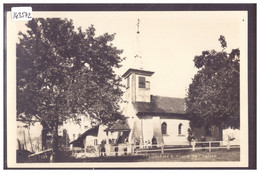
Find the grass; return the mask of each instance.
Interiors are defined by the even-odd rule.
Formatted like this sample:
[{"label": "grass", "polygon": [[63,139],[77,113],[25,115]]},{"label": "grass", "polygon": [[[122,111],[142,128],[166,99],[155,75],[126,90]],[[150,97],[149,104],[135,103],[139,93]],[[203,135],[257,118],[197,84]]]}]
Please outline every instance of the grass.
[{"label": "grass", "polygon": [[146,159],[142,161],[151,162],[161,161],[168,162],[192,162],[197,161],[195,162],[204,161],[208,162],[227,161],[239,161],[240,159],[240,150],[238,149],[232,149],[228,150],[224,149],[222,150],[218,149],[220,150],[213,150],[212,152],[204,151],[180,151],[176,151],[168,153],[160,154],[151,154],[147,155]]},{"label": "grass", "polygon": [[117,156],[119,157],[112,156],[108,157],[88,158],[84,158],[76,159],[68,155],[59,158],[62,158],[58,161],[61,162],[200,162],[204,161],[209,162],[228,161],[232,162],[233,161],[240,161],[240,150],[238,149],[229,149],[231,150],[223,149],[220,149],[216,150],[211,151],[213,152],[199,150],[195,151],[174,151],[163,153],[165,154],[159,153],[145,153],[136,155],[126,156]]}]

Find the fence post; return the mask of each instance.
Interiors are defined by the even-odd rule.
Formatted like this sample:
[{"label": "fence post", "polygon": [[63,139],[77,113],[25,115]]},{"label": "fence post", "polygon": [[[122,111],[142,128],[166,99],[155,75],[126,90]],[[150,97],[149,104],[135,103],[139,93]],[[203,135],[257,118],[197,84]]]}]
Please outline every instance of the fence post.
[{"label": "fence post", "polygon": [[51,153],[49,160],[51,163],[54,162],[53,155],[53,153]]},{"label": "fence post", "polygon": [[209,152],[211,152],[211,140],[209,143]]},{"label": "fence post", "polygon": [[161,152],[163,155],[164,151],[164,144],[162,144],[161,147]]},{"label": "fence post", "polygon": [[195,151],[195,147],[196,143],[194,139],[192,142],[192,151]]},{"label": "fence post", "polygon": [[230,141],[228,139],[227,144],[227,150],[231,149],[230,148]]}]

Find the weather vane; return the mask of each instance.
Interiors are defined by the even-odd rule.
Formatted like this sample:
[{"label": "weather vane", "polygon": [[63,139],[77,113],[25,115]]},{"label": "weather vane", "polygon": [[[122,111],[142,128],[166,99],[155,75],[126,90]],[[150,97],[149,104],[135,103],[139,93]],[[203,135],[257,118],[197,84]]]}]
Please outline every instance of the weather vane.
[{"label": "weather vane", "polygon": [[142,66],[143,66],[142,63],[141,51],[140,40],[140,30],[139,32],[140,19],[138,19],[137,24],[137,33],[136,37],[137,53],[135,57],[135,63],[137,67],[137,68],[142,69],[143,69]]},{"label": "weather vane", "polygon": [[140,19],[138,19],[137,28],[137,34],[141,33],[139,31],[139,27]]}]

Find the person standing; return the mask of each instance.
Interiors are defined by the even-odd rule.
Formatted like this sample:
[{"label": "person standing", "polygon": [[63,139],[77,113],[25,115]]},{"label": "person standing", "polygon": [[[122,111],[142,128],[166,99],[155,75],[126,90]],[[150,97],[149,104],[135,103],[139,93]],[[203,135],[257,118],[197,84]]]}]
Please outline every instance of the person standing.
[{"label": "person standing", "polygon": [[152,139],[152,144],[153,148],[156,148],[157,146],[157,140],[154,135]]}]

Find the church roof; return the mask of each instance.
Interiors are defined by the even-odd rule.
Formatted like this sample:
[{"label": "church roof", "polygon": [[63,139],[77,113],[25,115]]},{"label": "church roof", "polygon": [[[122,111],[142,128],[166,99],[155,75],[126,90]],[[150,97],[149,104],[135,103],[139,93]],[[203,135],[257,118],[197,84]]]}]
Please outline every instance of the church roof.
[{"label": "church roof", "polygon": [[181,98],[164,97],[160,96],[151,96],[151,102],[134,102],[133,105],[136,110],[139,114],[148,114],[146,113],[152,114],[156,113],[167,114],[186,114],[186,110],[185,99]]}]

